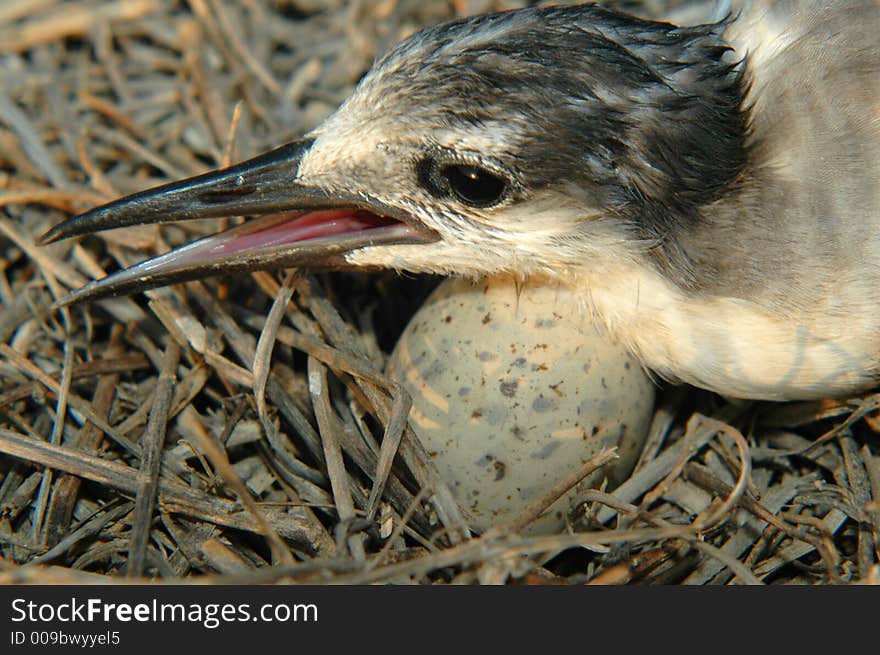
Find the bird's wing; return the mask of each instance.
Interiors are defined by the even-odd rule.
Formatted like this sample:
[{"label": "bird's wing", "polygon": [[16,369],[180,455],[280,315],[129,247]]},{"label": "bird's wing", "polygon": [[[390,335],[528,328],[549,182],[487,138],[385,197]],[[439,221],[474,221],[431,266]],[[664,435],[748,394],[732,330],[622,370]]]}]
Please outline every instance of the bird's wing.
[{"label": "bird's wing", "polygon": [[[689,235],[688,250],[712,257],[724,286],[713,293],[752,300],[769,309],[800,316],[813,313],[820,317],[851,315],[863,308],[873,317],[880,302],[880,0],[730,0],[735,18],[724,36],[734,47],[733,60],[745,59],[749,89],[745,104],[750,107],[749,178],[741,189],[708,209],[706,230]],[[718,233],[737,234],[737,239],[716,244]]]}]

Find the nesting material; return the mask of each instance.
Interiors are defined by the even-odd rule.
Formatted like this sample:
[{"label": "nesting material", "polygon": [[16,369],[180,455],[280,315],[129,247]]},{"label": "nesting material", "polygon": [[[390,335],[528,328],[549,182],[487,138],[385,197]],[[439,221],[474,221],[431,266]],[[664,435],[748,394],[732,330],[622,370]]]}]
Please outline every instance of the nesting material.
[{"label": "nesting material", "polygon": [[[519,6],[521,0],[364,0],[354,3],[307,0],[148,2],[141,0],[0,2],[0,304],[0,584],[163,582],[167,583],[456,584],[475,582],[589,584],[814,584],[880,581],[880,394],[805,403],[733,403],[690,387],[659,392],[647,442],[631,475],[611,492],[587,490],[571,532],[528,538],[519,530],[532,511],[475,539],[463,535],[461,513],[414,429],[407,395],[381,370],[401,331],[435,281],[384,273],[291,278],[294,293],[273,338],[266,337],[267,316],[290,289],[270,272],[211,279],[54,312],[52,301],[92,279],[223,228],[225,218],[118,231],[41,248],[33,241],[49,227],[100,202],[245,158],[303,135],[347,97],[374,57],[422,25],[481,10]],[[617,5],[658,18],[691,0],[625,0]],[[144,448],[162,452],[158,481]],[[480,321],[479,338],[490,332]]]},{"label": "nesting material", "polygon": [[389,362],[391,377],[402,380],[413,397],[412,423],[460,505],[472,514],[472,525],[481,531],[509,521],[603,449],[618,448],[619,459],[587,476],[530,526],[531,533],[554,533],[563,529],[573,504],[584,489],[599,486],[606,477],[613,485],[627,477],[641,450],[653,410],[655,386],[626,349],[598,330],[577,293],[550,280],[532,280],[519,287],[510,275],[474,282],[454,278],[440,285],[406,327]]}]

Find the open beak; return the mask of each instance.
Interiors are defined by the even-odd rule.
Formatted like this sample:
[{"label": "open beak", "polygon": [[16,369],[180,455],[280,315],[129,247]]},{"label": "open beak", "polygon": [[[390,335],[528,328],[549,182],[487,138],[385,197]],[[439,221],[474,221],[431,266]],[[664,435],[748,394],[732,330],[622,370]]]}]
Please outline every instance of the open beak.
[{"label": "open beak", "polygon": [[53,227],[40,240],[44,244],[108,229],[143,224],[239,215],[265,215],[213,236],[207,237],[85,285],[59,301],[60,305],[108,296],[129,294],[158,286],[214,275],[292,267],[331,268],[345,266],[345,253],[368,246],[435,242],[438,236],[404,213],[365,196],[334,192],[297,182],[297,170],[312,141],[297,141],[228,168],[167,184],[105,204]]}]

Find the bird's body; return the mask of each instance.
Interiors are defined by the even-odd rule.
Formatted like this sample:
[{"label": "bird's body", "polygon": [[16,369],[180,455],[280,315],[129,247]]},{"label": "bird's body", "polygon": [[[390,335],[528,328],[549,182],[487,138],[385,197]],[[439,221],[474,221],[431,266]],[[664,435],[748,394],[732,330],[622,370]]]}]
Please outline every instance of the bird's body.
[{"label": "bird's body", "polygon": [[379,61],[344,105],[304,141],[230,169],[112,203],[51,232],[48,240],[138,222],[311,208],[294,220],[266,219],[86,287],[73,300],[214,271],[288,265],[380,267],[475,276],[497,272],[553,274],[583,292],[584,303],[650,370],[731,396],[782,399],[844,395],[873,385],[880,369],[880,0],[778,2],[741,0],[721,22],[689,27],[644,21],[592,6],[522,10],[461,20],[415,34]]},{"label": "bird's body", "polygon": [[716,200],[700,208],[699,218],[675,234],[676,247],[686,254],[690,279],[676,282],[669,274],[641,265],[621,265],[620,258],[607,263],[607,274],[596,272],[584,287],[590,290],[599,314],[609,321],[612,332],[627,340],[642,359],[663,375],[734,396],[780,399],[842,395],[874,385],[880,368],[880,33],[880,2],[813,2],[785,1],[740,3],[741,14],[723,33],[738,57],[745,56],[749,123],[746,163],[736,182]]},{"label": "bird's body", "polygon": [[701,211],[701,219],[677,237],[694,266],[695,292],[666,317],[677,338],[671,341],[672,363],[692,361],[690,382],[739,396],[793,398],[843,394],[874,384],[880,360],[880,153],[880,5],[876,2],[808,2],[786,1],[745,3],[741,15],[724,33],[736,52],[746,56],[749,90],[745,100],[750,112],[747,165],[737,186]]}]

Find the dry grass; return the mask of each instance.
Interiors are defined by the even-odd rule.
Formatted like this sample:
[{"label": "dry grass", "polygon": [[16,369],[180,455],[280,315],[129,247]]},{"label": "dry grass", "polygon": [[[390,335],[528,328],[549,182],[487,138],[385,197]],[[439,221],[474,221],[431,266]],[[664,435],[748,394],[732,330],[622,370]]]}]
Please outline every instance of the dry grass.
[{"label": "dry grass", "polygon": [[221,227],[225,221],[133,229],[46,248],[33,246],[35,237],[67,215],[109,198],[255,154],[309,130],[344,98],[376,54],[423,23],[496,6],[490,2],[276,0],[241,2],[191,0],[183,6],[161,0],[37,1],[0,7],[0,299],[0,581],[38,583],[113,581],[124,578],[205,582],[628,583],[807,583],[879,581],[880,477],[877,395],[838,402],[791,404],[727,404],[696,390],[668,389],[661,397],[645,449],[633,477],[611,493],[588,493],[568,534],[537,538],[517,534],[552,498],[528,507],[518,519],[475,538],[406,420],[410,398],[383,374],[385,353],[433,281],[400,279],[392,275],[307,277],[260,274],[236,280],[209,280],[52,313],[50,303],[67,289]]}]

